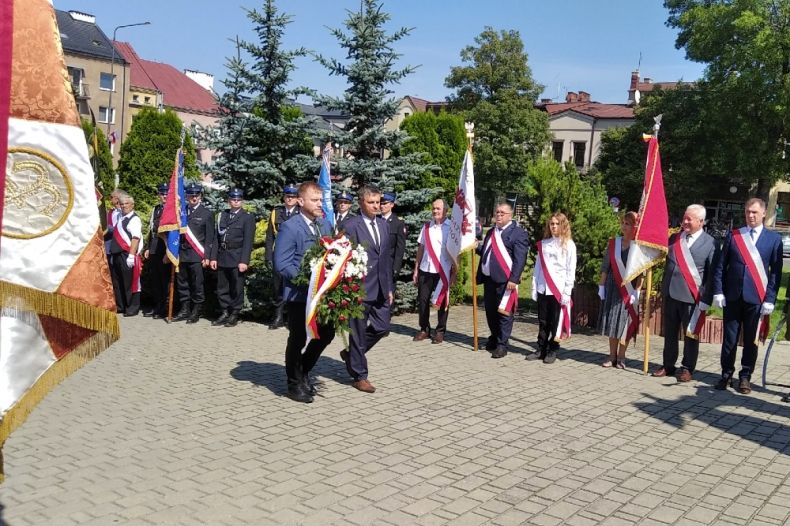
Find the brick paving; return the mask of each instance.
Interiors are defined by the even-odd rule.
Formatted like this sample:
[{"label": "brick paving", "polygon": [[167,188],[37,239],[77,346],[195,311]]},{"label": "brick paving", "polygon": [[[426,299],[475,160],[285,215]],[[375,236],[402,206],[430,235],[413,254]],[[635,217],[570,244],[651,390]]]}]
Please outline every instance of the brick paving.
[{"label": "brick paving", "polygon": [[[0,488],[0,524],[9,525],[309,524],[608,525],[781,525],[790,522],[790,405],[780,400],[787,387],[756,388],[750,397],[711,389],[718,375],[718,346],[702,345],[699,371],[690,384],[641,376],[641,337],[624,371],[600,368],[608,344],[604,337],[576,333],[553,366],[522,359],[535,340],[536,325],[528,313],[515,325],[514,350],[502,360],[492,360],[485,351],[471,352],[471,307],[457,307],[450,314],[448,339],[443,345],[411,342],[417,318],[411,314],[394,318],[393,333],[370,352],[371,380],[379,390],[370,396],[352,389],[339,356],[342,343],[338,337],[318,363],[320,396],[309,406],[285,398],[283,354],[287,332],[248,322],[233,329],[211,327],[206,319],[195,325],[167,325],[145,318],[122,319],[123,339],[54,390],[4,446],[7,480]],[[770,381],[790,386],[790,345],[783,344],[773,352]],[[660,356],[662,339],[652,340],[652,357]]]}]

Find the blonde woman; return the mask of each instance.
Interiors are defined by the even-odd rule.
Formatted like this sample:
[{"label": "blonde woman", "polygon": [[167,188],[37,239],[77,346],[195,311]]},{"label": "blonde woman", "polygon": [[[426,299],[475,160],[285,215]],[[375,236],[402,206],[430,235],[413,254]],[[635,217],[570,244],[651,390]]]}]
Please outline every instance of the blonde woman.
[{"label": "blonde woman", "polygon": [[538,352],[527,355],[528,360],[542,359],[546,365],[555,362],[561,340],[567,339],[570,335],[571,295],[575,279],[576,263],[576,247],[571,237],[571,228],[567,217],[562,212],[556,212],[548,219],[544,232],[544,238],[537,245],[538,255],[532,282],[532,299],[537,301],[539,329],[538,336]]},{"label": "blonde woman", "polygon": [[609,240],[609,244],[603,256],[598,294],[602,302],[598,326],[601,333],[609,337],[609,357],[602,363],[603,367],[625,368],[625,354],[628,343],[635,338],[638,331],[639,317],[638,307],[639,303],[639,292],[642,282],[641,276],[626,284],[622,284],[624,271],[628,256],[630,244],[635,235],[638,216],[635,212],[627,212],[621,220],[621,229],[622,235]]}]

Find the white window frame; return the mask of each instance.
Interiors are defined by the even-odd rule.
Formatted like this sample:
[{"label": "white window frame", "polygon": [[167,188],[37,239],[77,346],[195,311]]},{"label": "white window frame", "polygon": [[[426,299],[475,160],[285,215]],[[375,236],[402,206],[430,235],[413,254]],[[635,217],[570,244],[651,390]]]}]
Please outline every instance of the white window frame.
[{"label": "white window frame", "polygon": [[[108,73],[106,72],[100,72],[99,86],[100,90],[105,91],[110,91],[115,92],[116,90],[116,81],[117,75]],[[111,76],[112,83],[112,87],[110,88],[106,88],[102,86],[102,79],[104,75]]]},{"label": "white window frame", "polygon": [[[107,124],[108,113],[111,118],[110,124],[115,124],[115,108],[113,107],[108,109],[108,108],[104,106],[100,106],[99,111],[98,122]],[[104,110],[104,118],[102,118],[102,110]]]}]

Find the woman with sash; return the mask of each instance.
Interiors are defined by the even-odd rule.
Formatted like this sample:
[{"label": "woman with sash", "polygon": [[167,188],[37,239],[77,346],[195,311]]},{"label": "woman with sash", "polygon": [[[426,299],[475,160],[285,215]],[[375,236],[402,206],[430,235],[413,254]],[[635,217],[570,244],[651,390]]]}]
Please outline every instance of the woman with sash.
[{"label": "woman with sash", "polygon": [[544,239],[537,244],[538,255],[532,282],[532,299],[537,301],[539,330],[538,335],[538,352],[527,356],[529,360],[542,359],[544,363],[550,364],[555,361],[561,341],[570,337],[571,310],[572,306],[571,295],[575,279],[576,263],[576,247],[571,237],[571,229],[567,217],[562,212],[555,212],[549,219],[544,230]]},{"label": "woman with sash", "polygon": [[635,212],[626,212],[621,221],[621,229],[622,235],[609,240],[608,246],[604,253],[601,269],[598,294],[602,302],[599,317],[598,327],[601,333],[609,337],[609,356],[602,364],[603,368],[615,366],[620,369],[625,369],[625,354],[628,343],[637,335],[639,319],[638,315],[639,293],[642,283],[642,276],[622,286],[622,278],[627,260],[630,244],[634,238],[638,216]]}]

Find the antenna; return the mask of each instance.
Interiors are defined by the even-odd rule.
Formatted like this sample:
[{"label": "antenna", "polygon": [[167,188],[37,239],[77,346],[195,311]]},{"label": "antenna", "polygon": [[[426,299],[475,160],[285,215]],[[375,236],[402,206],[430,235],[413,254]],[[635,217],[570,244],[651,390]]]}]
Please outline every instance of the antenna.
[{"label": "antenna", "polygon": [[642,56],[642,52],[640,50],[639,55],[638,63],[637,70],[638,71],[640,71],[641,67]]}]

